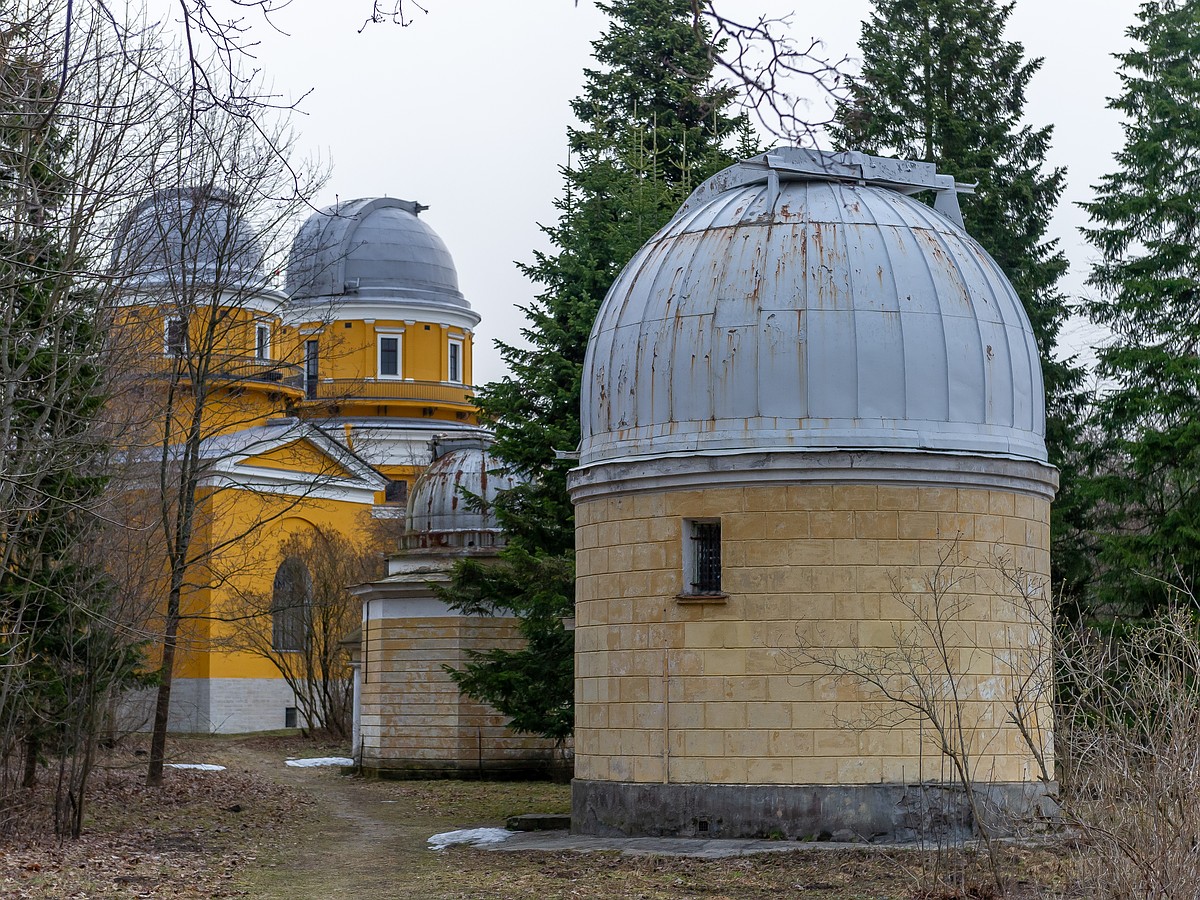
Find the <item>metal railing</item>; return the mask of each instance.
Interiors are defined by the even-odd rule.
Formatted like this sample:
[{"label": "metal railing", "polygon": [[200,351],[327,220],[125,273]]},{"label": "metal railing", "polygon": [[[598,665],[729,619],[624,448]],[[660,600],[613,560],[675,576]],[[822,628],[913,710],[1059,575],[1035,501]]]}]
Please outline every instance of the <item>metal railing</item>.
[{"label": "metal railing", "polygon": [[425,381],[401,380],[323,379],[308,383],[307,399],[320,401],[353,400],[392,401],[397,400],[434,403],[474,404],[474,388],[469,385]]},{"label": "metal railing", "polygon": [[[303,367],[274,360],[231,354],[213,354],[207,359],[209,379],[259,383],[301,391],[306,387]],[[139,362],[139,367],[151,374],[166,376],[178,372],[181,378],[191,378],[201,360],[180,359],[168,354],[145,358]]]}]

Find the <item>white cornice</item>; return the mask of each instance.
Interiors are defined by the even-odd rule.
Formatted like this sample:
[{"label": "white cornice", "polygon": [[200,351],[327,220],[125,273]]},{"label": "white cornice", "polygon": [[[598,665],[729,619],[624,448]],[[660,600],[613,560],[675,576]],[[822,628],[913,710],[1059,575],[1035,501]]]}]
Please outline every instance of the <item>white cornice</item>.
[{"label": "white cornice", "polygon": [[1009,490],[1052,501],[1058,485],[1058,473],[1054,467],[1029,460],[962,454],[909,451],[768,451],[669,455],[653,458],[633,458],[593,464],[571,470],[567,484],[573,503],[620,494],[790,484],[874,484]]},{"label": "white cornice", "polygon": [[480,315],[469,308],[457,308],[439,304],[400,299],[386,302],[341,299],[327,305],[319,304],[296,305],[288,308],[284,314],[289,324],[298,325],[320,322],[376,320],[402,322],[417,322],[472,329],[481,321]]}]

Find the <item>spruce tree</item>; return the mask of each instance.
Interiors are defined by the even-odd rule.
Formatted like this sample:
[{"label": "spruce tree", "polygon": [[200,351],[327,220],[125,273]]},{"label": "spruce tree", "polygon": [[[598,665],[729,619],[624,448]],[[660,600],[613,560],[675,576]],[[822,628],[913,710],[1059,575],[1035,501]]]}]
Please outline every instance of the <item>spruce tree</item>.
[{"label": "spruce tree", "polygon": [[36,20],[17,24],[6,36],[0,58],[0,223],[0,661],[0,745],[6,758],[23,744],[25,786],[32,787],[43,751],[54,751],[60,761],[55,825],[59,832],[77,834],[83,822],[83,799],[103,696],[112,686],[130,682],[139,654],[110,626],[111,584],[88,553],[99,522],[94,510],[106,486],[106,450],[100,416],[105,397],[100,297],[88,274],[92,260],[76,242],[89,223],[78,209],[80,163],[72,148],[80,133],[70,114],[71,98],[63,98],[57,70],[58,58],[40,38]]},{"label": "spruce tree", "polygon": [[567,131],[572,162],[563,168],[564,193],[557,203],[559,222],[544,229],[554,249],[521,268],[543,292],[523,310],[529,322],[522,332],[529,346],[499,345],[511,374],[481,389],[478,404],[497,435],[493,453],[528,484],[501,495],[495,511],[509,539],[499,566],[460,565],[445,597],[463,610],[485,612],[510,610],[520,618],[526,649],[476,654],[455,677],[464,692],[489,702],[511,718],[514,729],[562,740],[573,728],[573,640],[561,621],[574,615],[574,518],[565,479],[574,462],[556,457],[556,451],[574,451],[580,440],[579,408],[581,375],[588,337],[600,303],[622,267],[704,178],[734,161],[722,147],[745,123],[727,112],[733,93],[712,83],[711,47],[694,25],[691,0],[615,0],[601,6],[610,19],[606,32],[592,45],[598,68],[585,70],[586,85],[571,107],[580,125]]},{"label": "spruce tree", "polygon": [[1054,359],[1058,334],[1069,311],[1057,284],[1068,267],[1065,255],[1046,231],[1065,184],[1065,169],[1046,170],[1044,160],[1052,138],[1052,126],[1037,128],[1023,122],[1026,89],[1043,60],[1026,58],[1022,44],[1004,38],[1004,29],[1014,5],[993,0],[877,0],[860,39],[863,72],[851,83],[849,99],[839,110],[835,138],[841,147],[932,162],[962,183],[977,183],[976,192],[960,198],[966,229],[991,254],[1013,284],[1030,319],[1041,358],[1047,397],[1047,445],[1050,462],[1060,470],[1061,487],[1052,510],[1053,572],[1056,594],[1077,600],[1089,577],[1088,508],[1078,485],[1082,371],[1071,362]]},{"label": "spruce tree", "polygon": [[1085,305],[1091,320],[1111,330],[1113,341],[1099,351],[1099,376],[1113,388],[1102,397],[1096,413],[1102,460],[1093,483],[1102,510],[1098,599],[1110,610],[1145,615],[1167,602],[1172,584],[1195,587],[1200,570],[1200,211],[1200,1],[1155,0],[1141,5],[1137,23],[1127,33],[1138,46],[1120,56],[1122,93],[1108,104],[1125,115],[1123,148],[1115,155],[1116,169],[1095,187],[1095,200],[1084,205],[1094,224],[1084,232],[1101,255],[1089,278],[1100,294]]}]

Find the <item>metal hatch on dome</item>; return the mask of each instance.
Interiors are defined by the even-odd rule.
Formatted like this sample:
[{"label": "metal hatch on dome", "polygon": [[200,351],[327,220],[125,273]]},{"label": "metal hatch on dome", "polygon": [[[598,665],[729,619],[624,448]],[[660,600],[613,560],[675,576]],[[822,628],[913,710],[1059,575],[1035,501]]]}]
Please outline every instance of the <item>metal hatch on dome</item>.
[{"label": "metal hatch on dome", "polygon": [[974,194],[976,184],[957,183],[952,176],[938,173],[933,163],[872,156],[858,151],[832,152],[785,146],[742,161],[719,172],[697,187],[680,208],[679,215],[688,212],[719,194],[740,186],[768,183],[773,198],[777,198],[779,181],[795,180],[848,182],[887,188],[906,195],[927,191],[935,191],[934,209],[965,231],[957,194]]}]

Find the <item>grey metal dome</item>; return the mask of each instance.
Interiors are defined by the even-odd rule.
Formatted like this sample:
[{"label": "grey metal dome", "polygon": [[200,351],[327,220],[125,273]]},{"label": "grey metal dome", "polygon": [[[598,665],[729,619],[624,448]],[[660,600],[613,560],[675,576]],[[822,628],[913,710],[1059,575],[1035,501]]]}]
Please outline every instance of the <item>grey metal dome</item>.
[{"label": "grey metal dome", "polygon": [[[699,188],[674,218],[638,252],[609,290],[592,332],[583,375],[581,464],[678,454],[765,450],[922,450],[992,454],[1045,461],[1043,385],[1037,348],[1020,300],[994,260],[962,229],[953,180],[926,164],[790,148],[754,158],[720,173]],[[906,194],[938,190],[938,212]]]},{"label": "grey metal dome", "polygon": [[131,285],[144,288],[169,287],[185,283],[196,283],[228,289],[265,286],[266,280],[262,268],[263,251],[255,231],[242,216],[237,198],[217,188],[186,187],[160,191],[137,205],[120,225],[111,260],[112,273]]},{"label": "grey metal dome", "polygon": [[[478,435],[463,437],[438,437],[432,441],[434,460],[416,481],[409,497],[406,515],[407,543],[409,547],[486,547],[498,544],[501,531],[492,507],[498,493],[513,487],[519,482],[507,474],[496,470],[499,463],[489,453],[490,437]],[[483,499],[483,508],[476,508],[463,491]]]},{"label": "grey metal dome", "polygon": [[425,207],[415,202],[389,198],[368,198],[344,202],[324,209],[308,217],[294,241],[287,268],[287,291],[292,302],[319,301],[324,298],[356,295],[363,299],[394,299],[467,309],[471,308],[459,290],[456,269],[448,249],[431,227],[417,217]]}]

